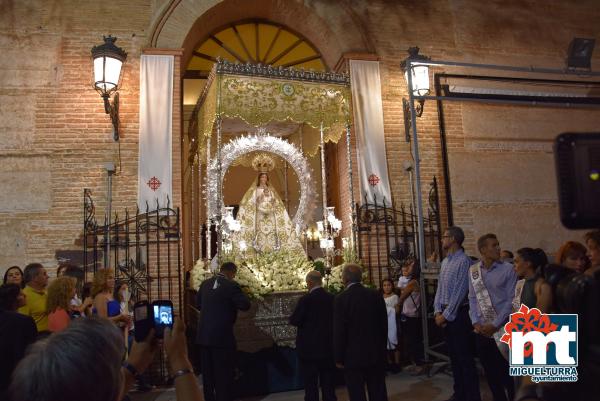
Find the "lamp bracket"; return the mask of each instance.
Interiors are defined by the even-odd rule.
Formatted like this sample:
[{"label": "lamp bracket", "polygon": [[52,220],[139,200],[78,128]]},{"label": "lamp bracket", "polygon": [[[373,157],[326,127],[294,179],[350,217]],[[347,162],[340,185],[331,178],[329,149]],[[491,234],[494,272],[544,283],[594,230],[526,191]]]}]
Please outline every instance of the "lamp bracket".
[{"label": "lamp bracket", "polygon": [[105,113],[110,115],[111,120],[113,127],[113,137],[114,141],[119,141],[119,130],[120,126],[119,111],[119,95],[117,91],[114,96],[112,104],[111,105],[110,98],[110,94],[102,94],[102,99],[103,97],[104,103]]},{"label": "lamp bracket", "polygon": [[[412,123],[410,106],[409,101],[405,98],[402,99],[404,114],[403,112],[404,119],[405,139],[408,144],[411,140],[411,133]],[[414,106],[415,112],[416,117],[421,117],[423,113],[424,107],[424,99],[419,99]]]}]

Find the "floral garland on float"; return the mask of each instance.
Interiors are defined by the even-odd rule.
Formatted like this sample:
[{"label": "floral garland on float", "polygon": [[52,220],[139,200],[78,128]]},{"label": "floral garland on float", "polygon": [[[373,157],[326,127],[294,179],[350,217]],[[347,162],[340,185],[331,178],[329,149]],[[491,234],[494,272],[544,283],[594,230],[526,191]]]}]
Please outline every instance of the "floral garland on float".
[{"label": "floral garland on float", "polygon": [[[319,258],[313,262],[306,259],[305,254],[283,250],[268,252],[245,254],[224,249],[222,262],[234,262],[238,267],[236,280],[248,296],[254,299],[263,300],[265,295],[278,292],[285,292],[306,291],[305,276],[312,270],[318,270],[323,274],[325,287],[331,294],[337,294],[344,289],[342,278],[343,267],[345,263],[355,263],[360,264],[358,257],[351,247],[345,246],[341,254],[343,263],[333,267],[329,273],[325,267],[325,260]],[[192,287],[197,290],[202,282],[214,274],[203,260],[199,259],[193,268],[190,275]],[[363,267],[363,283],[367,281],[368,273]]]},{"label": "floral garland on float", "polygon": [[[233,262],[239,267],[235,279],[249,297],[261,300],[268,294],[276,292],[290,292],[306,290],[305,276],[314,268],[312,262],[306,259],[304,254],[282,250],[275,252],[268,252],[258,253],[245,257],[239,253],[229,252],[223,252],[222,262]],[[213,276],[213,272],[209,269],[204,261],[198,260],[191,272],[190,281],[193,288],[197,290],[203,281]]]}]

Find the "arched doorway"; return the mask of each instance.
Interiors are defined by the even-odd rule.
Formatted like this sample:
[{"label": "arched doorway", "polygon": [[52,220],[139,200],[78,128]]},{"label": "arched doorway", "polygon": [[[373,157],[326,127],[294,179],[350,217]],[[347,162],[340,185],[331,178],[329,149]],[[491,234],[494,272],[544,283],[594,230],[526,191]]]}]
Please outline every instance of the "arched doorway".
[{"label": "arched doorway", "polygon": [[309,70],[323,71],[327,68],[320,52],[310,41],[301,35],[280,24],[261,19],[251,19],[232,23],[209,33],[196,44],[183,74],[184,105],[195,105],[213,65],[219,58],[238,63],[258,63],[280,67],[291,67]]},{"label": "arched doorway", "polygon": [[[262,19],[246,19],[222,26],[211,32],[205,33],[195,46],[183,75],[184,101],[183,169],[182,173],[184,250],[186,267],[201,257],[207,257],[207,247],[204,242],[206,226],[206,214],[203,208],[206,198],[202,190],[205,186],[206,167],[203,158],[196,156],[194,140],[196,139],[190,128],[195,123],[193,115],[197,100],[201,94],[213,64],[220,58],[237,63],[263,63],[276,67],[290,67],[320,71],[329,71],[319,50],[305,37],[281,24]],[[327,154],[326,161],[328,175],[327,200],[340,212],[339,186],[337,184],[337,150],[335,144],[328,144],[325,149]],[[312,150],[313,171],[321,171],[321,161],[317,151]],[[285,199],[288,200],[287,191],[288,182],[295,178],[291,169],[289,176],[286,169],[280,188],[285,181]],[[231,133],[225,130],[225,137],[230,133],[232,137],[244,131],[236,131],[234,126]],[[315,185],[321,188],[320,175]],[[283,136],[294,133],[290,131]],[[227,204],[235,204],[234,200]],[[292,208],[295,201],[291,200]]]}]

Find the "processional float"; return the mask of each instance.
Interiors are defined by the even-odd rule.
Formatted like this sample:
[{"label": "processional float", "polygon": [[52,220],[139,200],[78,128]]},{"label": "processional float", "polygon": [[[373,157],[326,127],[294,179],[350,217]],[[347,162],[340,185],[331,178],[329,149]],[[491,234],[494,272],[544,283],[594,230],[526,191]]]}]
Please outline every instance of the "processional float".
[{"label": "processional float", "polygon": [[[217,244],[216,252],[218,259],[223,251],[223,240],[227,233],[229,225],[236,226],[231,215],[231,209],[225,207],[223,200],[223,185],[224,173],[238,159],[252,152],[260,151],[273,154],[284,159],[297,175],[300,186],[300,200],[293,221],[298,234],[306,229],[311,199],[313,199],[312,174],[304,156],[305,152],[320,150],[323,220],[317,223],[321,236],[320,246],[324,249],[327,263],[331,267],[334,244],[333,238],[341,230],[341,221],[336,218],[332,207],[327,204],[327,177],[325,169],[325,142],[337,143],[345,133],[351,230],[350,237],[344,244],[355,252],[357,231],[353,184],[353,170],[351,154],[351,101],[350,80],[347,75],[328,72],[305,71],[288,68],[249,64],[236,64],[223,60],[218,60],[213,67],[194,111],[197,134],[197,148],[199,160],[204,159],[207,180],[205,189],[206,209],[206,241],[208,258],[212,255],[211,245],[212,239],[211,224],[216,226]],[[295,144],[267,132],[267,125],[275,122],[300,124]],[[232,120],[243,121],[257,133],[238,137],[227,143],[223,144],[223,126]]]}]

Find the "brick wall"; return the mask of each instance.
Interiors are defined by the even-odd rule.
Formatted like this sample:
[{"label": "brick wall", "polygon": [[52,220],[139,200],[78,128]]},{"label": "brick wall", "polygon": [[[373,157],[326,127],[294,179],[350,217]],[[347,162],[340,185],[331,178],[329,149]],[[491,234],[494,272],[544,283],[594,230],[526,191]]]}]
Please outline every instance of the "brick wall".
[{"label": "brick wall", "polygon": [[[39,1],[26,3],[11,1],[3,3],[0,19],[0,46],[5,57],[0,65],[0,101],[2,110],[0,132],[10,140],[0,142],[0,172],[2,197],[0,201],[0,266],[21,265],[38,261],[51,268],[57,266],[56,251],[81,249],[80,238],[83,226],[83,188],[91,188],[96,204],[98,218],[102,220],[106,204],[107,177],[104,164],[112,161],[118,168],[113,180],[113,212],[135,211],[137,190],[139,83],[139,60],[152,12],[145,2],[116,2],[109,5],[92,2],[65,1],[58,4]],[[104,112],[102,100],[92,87],[91,47],[102,43],[102,35],[118,36],[117,44],[129,54],[124,66],[120,102],[121,138],[119,144],[113,141],[111,120]],[[174,114],[173,170],[176,177],[180,173],[179,146],[180,109],[176,102]],[[180,202],[180,188],[174,185],[174,203]],[[175,80],[174,94],[179,94],[179,80]]]}]

